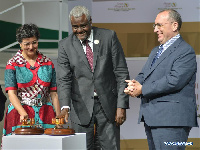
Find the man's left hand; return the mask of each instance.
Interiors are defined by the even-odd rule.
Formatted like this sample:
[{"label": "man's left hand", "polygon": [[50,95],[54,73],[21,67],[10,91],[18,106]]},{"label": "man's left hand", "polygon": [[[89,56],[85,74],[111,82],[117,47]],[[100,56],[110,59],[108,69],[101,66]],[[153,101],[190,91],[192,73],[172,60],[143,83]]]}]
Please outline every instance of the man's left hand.
[{"label": "man's left hand", "polygon": [[121,125],[125,122],[126,118],[126,109],[121,108],[117,108],[115,119],[117,126]]},{"label": "man's left hand", "polygon": [[133,79],[134,80],[126,80],[127,84],[128,82],[128,86],[129,87],[125,88],[124,92],[127,94],[128,94],[133,97],[136,97],[142,94],[142,85],[137,81]]}]

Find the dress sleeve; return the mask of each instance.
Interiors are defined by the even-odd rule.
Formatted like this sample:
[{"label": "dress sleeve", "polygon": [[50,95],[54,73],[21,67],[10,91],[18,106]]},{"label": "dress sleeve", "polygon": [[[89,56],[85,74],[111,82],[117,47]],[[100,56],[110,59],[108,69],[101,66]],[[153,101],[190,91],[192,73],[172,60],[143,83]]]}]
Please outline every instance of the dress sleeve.
[{"label": "dress sleeve", "polygon": [[6,67],[5,74],[5,91],[8,92],[8,90],[17,90],[17,84],[16,75],[16,71],[15,67],[11,65],[7,65]]},{"label": "dress sleeve", "polygon": [[57,90],[56,81],[56,73],[55,68],[53,62],[52,65],[52,77],[50,86],[50,90]]}]

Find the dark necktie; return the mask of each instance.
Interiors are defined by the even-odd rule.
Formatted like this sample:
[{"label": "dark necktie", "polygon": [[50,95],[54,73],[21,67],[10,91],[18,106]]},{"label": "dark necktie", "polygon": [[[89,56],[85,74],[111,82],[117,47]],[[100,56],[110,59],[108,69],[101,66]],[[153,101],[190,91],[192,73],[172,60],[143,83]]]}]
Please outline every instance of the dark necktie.
[{"label": "dark necktie", "polygon": [[88,40],[85,41],[86,47],[86,56],[88,60],[89,64],[91,68],[92,71],[93,69],[93,53],[91,48],[88,43]]},{"label": "dark necktie", "polygon": [[[89,41],[90,40],[85,40],[86,50],[86,56],[87,58],[92,71],[93,71],[93,53],[91,48],[88,43]],[[96,94],[96,90],[94,89],[95,94]]]},{"label": "dark necktie", "polygon": [[151,66],[153,66],[153,65],[157,59],[161,56],[163,50],[163,46],[162,44],[159,48],[159,50],[153,60]]}]

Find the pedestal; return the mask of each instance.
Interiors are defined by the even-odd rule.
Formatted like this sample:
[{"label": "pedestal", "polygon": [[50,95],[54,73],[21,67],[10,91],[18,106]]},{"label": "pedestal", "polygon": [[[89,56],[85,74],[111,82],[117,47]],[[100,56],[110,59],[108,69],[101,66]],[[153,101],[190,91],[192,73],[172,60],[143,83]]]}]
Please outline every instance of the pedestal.
[{"label": "pedestal", "polygon": [[2,140],[2,146],[3,150],[14,150],[18,149],[23,150],[30,150],[28,149],[35,150],[51,150],[49,149],[56,150],[75,150],[73,149],[80,150],[86,150],[86,134],[84,133],[76,133],[75,135],[61,136],[40,135],[16,135],[4,136]]}]

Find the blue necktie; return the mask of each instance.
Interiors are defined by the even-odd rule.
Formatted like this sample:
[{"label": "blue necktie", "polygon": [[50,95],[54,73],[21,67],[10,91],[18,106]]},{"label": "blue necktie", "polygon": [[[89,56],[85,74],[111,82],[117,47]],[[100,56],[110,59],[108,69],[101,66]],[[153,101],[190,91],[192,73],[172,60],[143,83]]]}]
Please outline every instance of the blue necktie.
[{"label": "blue necktie", "polygon": [[161,56],[163,49],[163,45],[160,45],[159,50],[153,60],[151,66],[153,66],[153,65],[157,59]]}]

